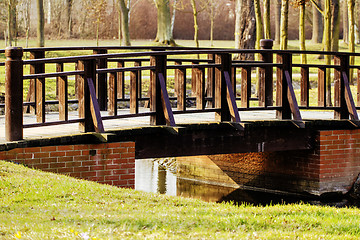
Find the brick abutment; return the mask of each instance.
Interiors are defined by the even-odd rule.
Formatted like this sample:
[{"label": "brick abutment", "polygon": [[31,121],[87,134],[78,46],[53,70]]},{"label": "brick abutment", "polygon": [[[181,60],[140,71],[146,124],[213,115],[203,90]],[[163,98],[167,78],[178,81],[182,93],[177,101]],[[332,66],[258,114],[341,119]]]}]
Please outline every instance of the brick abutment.
[{"label": "brick abutment", "polygon": [[116,143],[92,144],[68,145],[54,146],[18,148],[8,151],[0,152],[0,159],[24,165],[36,169],[44,171],[62,174],[86,180],[94,181],[99,183],[128,188],[135,188],[135,142],[118,142]]}]

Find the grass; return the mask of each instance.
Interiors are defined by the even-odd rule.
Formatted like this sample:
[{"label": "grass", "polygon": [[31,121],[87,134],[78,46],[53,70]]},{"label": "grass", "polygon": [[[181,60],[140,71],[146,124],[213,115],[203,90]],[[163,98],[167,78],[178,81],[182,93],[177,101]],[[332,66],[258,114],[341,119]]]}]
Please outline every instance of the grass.
[{"label": "grass", "polygon": [[64,176],[41,172],[0,160],[0,239],[341,239],[360,239],[360,227],[359,209],[351,208],[338,209],[331,207],[321,207],[302,204],[280,205],[272,205],[264,207],[256,207],[245,204],[238,206],[228,203],[207,203],[199,200],[146,193],[133,190],[125,189],[79,180]]}]

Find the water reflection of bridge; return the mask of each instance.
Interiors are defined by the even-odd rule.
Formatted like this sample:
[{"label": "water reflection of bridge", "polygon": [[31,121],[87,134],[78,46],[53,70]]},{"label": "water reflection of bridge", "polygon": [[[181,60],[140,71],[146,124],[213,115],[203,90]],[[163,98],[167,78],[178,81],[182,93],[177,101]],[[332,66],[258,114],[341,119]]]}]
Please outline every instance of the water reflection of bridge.
[{"label": "water reflection of bridge", "polygon": [[[304,178],[310,178],[314,174],[328,174],[332,182],[338,175],[334,169],[351,172],[351,180],[359,172],[357,150],[358,107],[360,87],[357,91],[357,103],[355,103],[349,83],[350,70],[360,69],[360,66],[350,65],[350,58],[360,56],[354,53],[322,52],[306,52],[309,56],[330,55],[334,60],[334,64],[298,64],[294,57],[305,52],[271,50],[272,42],[264,40],[262,44],[263,50],[196,49],[180,48],[175,49],[159,48],[129,48],[138,52],[115,52],[120,47],[84,48],[32,49],[10,48],[6,50],[6,100],[3,124],[5,131],[3,150],[31,147],[121,142],[135,142],[135,158],[261,152],[279,152],[299,150],[315,151],[300,159],[292,171]],[[323,157],[315,158],[323,149],[330,157],[341,153],[343,158],[351,158],[344,164],[334,163],[323,171],[324,163],[318,163]],[[48,52],[85,50],[93,50],[94,55],[88,55],[53,58],[45,58]],[[300,91],[295,91],[293,85],[293,71],[300,77]],[[233,60],[235,56],[257,55],[260,60]],[[310,85],[317,90],[317,99],[313,102],[309,95]],[[30,52],[32,60],[22,60],[23,51]],[[56,81],[56,94],[51,94],[51,81]],[[333,107],[326,104],[326,96],[331,96]],[[344,135],[348,142],[336,142],[330,139],[344,140],[338,136]],[[311,155],[313,162],[300,165]],[[335,84],[332,88],[327,88],[328,79]],[[317,71],[317,79],[310,79],[313,73]],[[251,92],[252,86],[256,86],[256,95]],[[333,152],[344,148],[349,150]],[[76,113],[72,112],[74,108],[78,109]],[[332,135],[328,140],[324,136]],[[296,172],[301,168],[303,173]],[[29,87],[21,91],[25,85]],[[27,94],[24,99],[23,92]]]}]

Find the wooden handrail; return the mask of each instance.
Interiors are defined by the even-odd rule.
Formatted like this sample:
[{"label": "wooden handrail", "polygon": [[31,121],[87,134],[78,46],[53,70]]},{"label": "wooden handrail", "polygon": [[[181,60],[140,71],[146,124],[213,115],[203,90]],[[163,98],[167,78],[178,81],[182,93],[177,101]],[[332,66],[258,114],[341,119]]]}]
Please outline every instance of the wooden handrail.
[{"label": "wooden handrail", "polygon": [[[34,59],[26,60],[18,59],[18,54],[13,55],[20,66],[30,65],[30,74],[25,75],[21,74],[20,81],[29,80],[33,95],[29,95],[20,105],[36,108],[37,124],[7,123],[18,127],[19,131],[24,128],[64,124],[78,122],[82,126],[81,131],[105,131],[101,120],[146,116],[150,116],[151,124],[175,126],[174,114],[214,112],[217,120],[241,122],[239,112],[257,110],[276,110],[278,119],[293,119],[299,128],[305,127],[300,110],[334,110],[337,119],[352,119],[354,123],[359,123],[357,111],[360,107],[355,105],[350,89],[348,75],[349,69],[360,69],[360,66],[350,65],[347,60],[350,56],[360,56],[359,53],[304,51],[262,49],[258,50],[173,48],[153,47],[133,47],[129,48],[109,47],[94,48],[90,47],[76,47],[72,48],[31,48],[24,50],[31,52]],[[303,54],[334,55],[334,64],[292,64],[292,55]],[[310,68],[318,69],[318,106],[309,106]],[[336,78],[334,106],[326,106],[326,72],[334,68],[334,75],[329,76]],[[45,58],[45,51],[65,51],[67,50],[92,50],[94,54],[54,58]],[[59,85],[58,100],[45,101],[46,91],[45,84],[49,78],[55,78]],[[292,84],[292,68],[301,68],[301,98],[299,107]],[[46,122],[45,104],[59,104],[59,121]],[[79,100],[68,100],[68,76],[74,76]],[[67,111],[69,102],[79,102],[79,118],[69,120]],[[233,54],[261,54],[259,61],[232,60]],[[128,102],[130,113],[123,113],[117,110],[120,101]],[[251,96],[251,88],[254,80],[259,82],[257,97]],[[56,64],[56,72],[45,72],[45,64]],[[141,52],[108,53],[109,50],[122,50],[145,50]],[[277,84],[276,103],[274,107],[273,88],[275,79]],[[110,116],[102,117],[100,112],[108,108]],[[76,69],[64,71],[65,62]],[[7,63],[0,63],[0,66],[7,64],[12,68],[13,59],[8,59]],[[140,108],[144,102],[150,106],[150,111]],[[195,59],[196,54],[206,55],[207,59]],[[14,74],[10,74],[7,81],[17,81]],[[21,134],[7,139],[22,139]],[[252,101],[258,101],[258,106],[253,106]],[[254,69],[259,69],[259,75],[255,75]],[[237,106],[237,100],[241,100],[241,106]],[[273,62],[275,55],[279,61]],[[191,109],[186,105],[192,103]],[[241,92],[236,88],[241,86]],[[172,109],[176,104],[177,110]],[[150,81],[148,76],[150,70]],[[191,83],[191,94],[189,89]]]}]

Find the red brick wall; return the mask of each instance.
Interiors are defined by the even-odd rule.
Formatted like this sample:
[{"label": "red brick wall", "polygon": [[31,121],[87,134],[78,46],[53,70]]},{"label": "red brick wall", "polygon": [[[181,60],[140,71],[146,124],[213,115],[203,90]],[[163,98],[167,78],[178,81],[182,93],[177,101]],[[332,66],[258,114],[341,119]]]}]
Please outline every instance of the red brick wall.
[{"label": "red brick wall", "polygon": [[317,166],[319,173],[320,189],[329,189],[349,190],[360,172],[360,130],[356,129],[357,130],[344,130],[324,131],[320,131],[318,137],[318,144],[317,151],[313,154],[319,158],[319,163]]},{"label": "red brick wall", "polygon": [[[338,192],[345,193],[350,190],[360,171],[360,130],[323,130],[315,133],[316,143],[315,148],[311,150],[279,152],[257,153],[249,153],[218,155],[204,156],[209,159],[229,177],[235,182],[241,186],[249,186],[262,188],[295,192],[306,192],[318,195],[330,192]],[[195,166],[197,161],[193,161]],[[192,169],[190,166],[186,169]]]},{"label": "red brick wall", "polygon": [[135,184],[135,142],[121,142],[119,143],[91,144],[77,145],[52,146],[27,148],[19,148],[4,152],[0,152],[0,159],[23,164],[29,167],[45,171],[69,175],[69,176],[97,182],[121,187],[134,188]]}]

